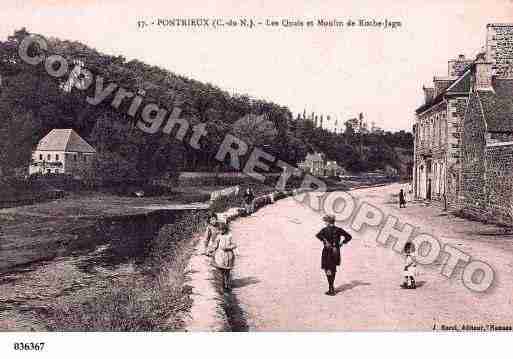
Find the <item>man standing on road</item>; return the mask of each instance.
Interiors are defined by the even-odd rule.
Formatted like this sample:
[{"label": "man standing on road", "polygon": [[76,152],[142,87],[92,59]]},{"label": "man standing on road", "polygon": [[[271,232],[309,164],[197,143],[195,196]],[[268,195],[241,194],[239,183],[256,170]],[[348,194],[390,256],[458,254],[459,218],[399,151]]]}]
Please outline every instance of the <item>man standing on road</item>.
[{"label": "man standing on road", "polygon": [[[325,271],[329,286],[329,290],[324,294],[332,296],[335,295],[334,283],[337,269],[341,262],[340,247],[344,244],[348,243],[352,238],[352,236],[340,227],[335,226],[335,217],[332,215],[327,215],[322,218],[327,225],[315,236],[322,241],[324,246],[322,251],[321,260],[321,268]],[[345,238],[341,243],[341,237]]]},{"label": "man standing on road", "polygon": [[406,206],[406,201],[404,192],[402,188],[401,187],[399,194],[399,208],[405,208]]}]

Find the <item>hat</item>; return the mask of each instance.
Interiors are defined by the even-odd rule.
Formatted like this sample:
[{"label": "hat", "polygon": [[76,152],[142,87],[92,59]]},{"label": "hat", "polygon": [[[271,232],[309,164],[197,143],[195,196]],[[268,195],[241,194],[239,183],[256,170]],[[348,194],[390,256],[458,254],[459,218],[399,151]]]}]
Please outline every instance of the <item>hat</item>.
[{"label": "hat", "polygon": [[220,222],[219,225],[219,229],[222,231],[220,232],[226,233],[229,229],[229,225],[225,222]]},{"label": "hat", "polygon": [[335,216],[333,215],[326,215],[323,217],[323,221],[330,224],[334,224],[335,222]]},{"label": "hat", "polygon": [[404,247],[404,251],[410,250],[411,252],[415,252],[415,246],[413,242],[409,241],[407,242],[406,242]]}]

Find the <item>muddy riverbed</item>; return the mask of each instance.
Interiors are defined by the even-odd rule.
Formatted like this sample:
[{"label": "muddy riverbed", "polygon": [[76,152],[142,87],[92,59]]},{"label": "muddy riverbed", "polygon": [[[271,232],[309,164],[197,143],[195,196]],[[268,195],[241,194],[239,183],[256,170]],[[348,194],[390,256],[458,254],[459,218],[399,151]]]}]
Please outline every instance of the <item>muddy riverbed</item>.
[{"label": "muddy riverbed", "polygon": [[96,218],[53,218],[15,214],[1,216],[0,224],[0,330],[50,330],[47,319],[51,307],[77,302],[83,302],[85,298],[98,296],[114,281],[145,274],[149,267],[147,259],[152,247],[152,242],[163,225],[172,224],[188,211],[155,211],[150,213],[133,215]]}]

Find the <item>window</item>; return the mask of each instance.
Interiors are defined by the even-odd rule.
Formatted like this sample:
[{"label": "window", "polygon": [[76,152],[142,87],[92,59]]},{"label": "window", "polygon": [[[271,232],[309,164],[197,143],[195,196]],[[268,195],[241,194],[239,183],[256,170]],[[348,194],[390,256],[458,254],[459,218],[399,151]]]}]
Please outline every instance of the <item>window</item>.
[{"label": "window", "polygon": [[42,160],[43,160],[43,155],[41,154],[39,154],[39,159]]},{"label": "window", "polygon": [[56,154],[56,161],[59,161],[59,156],[60,155]]},{"label": "window", "polygon": [[77,154],[74,154],[73,159],[74,157],[74,161],[77,161]]},{"label": "window", "polygon": [[51,160],[51,156],[49,153],[47,156],[47,160],[50,161]]}]

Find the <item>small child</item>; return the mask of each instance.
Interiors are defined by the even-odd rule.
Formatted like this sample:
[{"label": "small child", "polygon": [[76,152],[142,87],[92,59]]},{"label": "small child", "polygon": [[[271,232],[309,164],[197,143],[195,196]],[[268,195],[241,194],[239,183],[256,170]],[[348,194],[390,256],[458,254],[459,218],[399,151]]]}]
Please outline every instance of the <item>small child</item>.
[{"label": "small child", "polygon": [[404,281],[402,285],[403,288],[411,289],[415,289],[416,287],[415,277],[416,265],[412,255],[415,250],[414,246],[412,242],[406,242],[404,249],[405,256],[404,277]]},{"label": "small child", "polygon": [[208,256],[212,256],[216,248],[212,248],[213,244],[216,243],[216,238],[219,234],[219,224],[217,215],[213,212],[209,217],[206,228],[204,236],[204,247],[203,254]]},{"label": "small child", "polygon": [[215,251],[213,259],[213,265],[220,271],[222,275],[223,287],[225,291],[231,291],[231,275],[230,273],[234,266],[235,260],[235,255],[234,251],[237,247],[233,240],[232,236],[229,232],[229,227],[227,223],[222,222],[219,224],[220,234],[216,237]]}]

